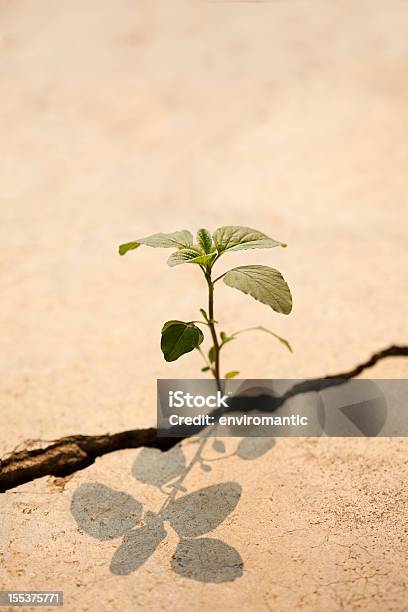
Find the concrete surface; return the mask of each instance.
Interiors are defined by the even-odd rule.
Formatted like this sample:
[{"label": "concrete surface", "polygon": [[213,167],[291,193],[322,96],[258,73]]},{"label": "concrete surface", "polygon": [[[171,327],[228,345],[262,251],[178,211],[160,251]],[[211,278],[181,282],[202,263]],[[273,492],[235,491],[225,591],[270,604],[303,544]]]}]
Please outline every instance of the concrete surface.
[{"label": "concrete surface", "polygon": [[[213,471],[202,471],[197,462],[182,483],[186,490],[176,497],[184,504],[167,513],[164,525],[155,524],[151,514],[159,512],[167,496],[155,486],[135,480],[131,471],[141,451],[127,450],[107,455],[66,482],[46,478],[20,487],[2,496],[3,527],[0,538],[4,568],[1,588],[64,589],[66,610],[190,610],[240,610],[245,609],[313,612],[317,610],[402,611],[406,609],[407,459],[407,443],[400,439],[351,439],[347,440],[282,439],[260,458],[242,461],[237,455],[214,462],[210,459],[221,456],[211,448],[211,440],[201,453]],[[181,448],[189,465],[197,446],[188,441]],[[227,455],[233,453],[240,439],[225,439]],[[87,499],[83,489],[91,484],[95,491]],[[152,456],[150,467],[153,481],[157,464]],[[200,548],[208,537],[210,549],[208,554]],[[193,502],[183,499],[195,495]],[[180,549],[178,532],[183,538]],[[141,518],[140,503],[145,514]]]},{"label": "concrete surface", "polygon": [[[223,286],[217,291],[216,316],[227,331],[255,324],[267,325],[291,340],[295,350],[293,356],[266,336],[245,336],[225,349],[223,371],[240,368],[243,378],[318,376],[348,369],[383,347],[408,341],[405,302],[408,287],[406,237],[408,214],[406,186],[408,98],[408,5],[402,0],[283,2],[183,2],[80,0],[0,0],[0,159],[0,333],[0,454],[30,439],[49,439],[75,433],[93,434],[150,425],[155,423],[155,378],[195,377],[202,365],[195,354],[165,365],[159,349],[160,327],[167,318],[195,318],[206,300],[198,271],[185,265],[171,271],[165,264],[168,252],[144,248],[119,259],[117,244],[158,231],[240,224],[258,228],[290,245],[286,250],[243,252],[226,256],[219,270],[248,262],[270,264],[281,270],[294,292],[294,312],[285,318]],[[161,491],[132,478],[134,450],[111,454],[63,484],[43,479],[1,496],[3,588],[64,588],[68,610],[121,609],[175,609],[345,610],[406,610],[406,442],[396,440],[280,440],[274,449],[252,463],[233,458],[214,463],[213,472],[192,471],[187,491],[225,482],[237,482],[243,489],[238,503],[208,537],[221,539],[226,545],[187,542],[171,563],[178,539],[171,526],[162,540],[161,528],[149,514],[140,541],[143,555],[155,550],[140,568],[125,576],[108,569],[121,539],[99,540],[81,532],[71,513],[71,500],[80,483],[94,481],[134,496],[154,513],[161,506]],[[202,582],[173,571],[207,558],[207,577],[211,577],[211,556],[231,558],[231,578],[243,560],[242,576],[222,583]],[[399,359],[381,363],[368,376],[407,377],[408,361]],[[139,536],[130,535],[128,545],[132,552]]]}]

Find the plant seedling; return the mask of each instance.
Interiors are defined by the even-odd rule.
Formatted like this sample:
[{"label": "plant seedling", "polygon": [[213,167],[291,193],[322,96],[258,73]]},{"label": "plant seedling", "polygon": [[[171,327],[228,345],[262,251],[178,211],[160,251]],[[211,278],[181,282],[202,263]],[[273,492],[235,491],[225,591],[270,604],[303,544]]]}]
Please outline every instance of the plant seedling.
[{"label": "plant seedling", "polygon": [[[174,361],[183,355],[197,349],[204,359],[205,365],[201,371],[211,373],[220,389],[220,354],[223,347],[237,337],[241,333],[257,330],[270,334],[280,341],[291,351],[288,341],[272,331],[262,326],[251,327],[228,334],[222,331],[218,334],[214,311],[214,285],[222,279],[227,286],[240,290],[272,308],[276,312],[288,315],[292,309],[292,298],[290,290],[281,273],[275,269],[264,265],[250,265],[233,268],[213,279],[213,267],[220,257],[226,254],[240,250],[279,247],[287,247],[284,243],[274,240],[263,233],[248,227],[234,226],[225,226],[219,228],[212,234],[205,228],[198,229],[196,243],[188,229],[167,234],[159,233],[120,245],[118,254],[122,255],[143,245],[155,248],[171,248],[176,249],[170,256],[167,262],[170,268],[181,264],[192,264],[197,266],[203,273],[208,289],[208,310],[200,309],[203,319],[198,321],[168,320],[163,326],[161,333],[161,348],[166,362]],[[211,346],[206,356],[201,347],[205,335],[198,325],[207,326],[211,337]],[[239,375],[239,371],[234,370],[225,374],[226,380]]]}]

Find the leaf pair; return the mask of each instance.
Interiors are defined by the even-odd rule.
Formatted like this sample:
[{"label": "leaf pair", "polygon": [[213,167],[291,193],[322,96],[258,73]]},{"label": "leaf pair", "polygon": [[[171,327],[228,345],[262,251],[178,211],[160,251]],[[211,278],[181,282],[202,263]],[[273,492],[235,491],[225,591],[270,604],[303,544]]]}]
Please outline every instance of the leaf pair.
[{"label": "leaf pair", "polygon": [[[197,231],[197,243],[193,245],[193,236],[187,229],[168,234],[160,233],[120,245],[119,252],[122,256],[130,250],[138,248],[141,244],[155,248],[177,248],[167,261],[170,266],[174,266],[186,263],[191,263],[207,267],[211,267],[215,260],[225,253],[240,250],[278,247],[287,245],[269,237],[263,233],[251,228],[238,226],[224,226],[219,228],[211,235],[209,231],[204,228]],[[237,267],[225,273],[222,277],[225,284],[252,296],[256,300],[268,305],[278,313],[289,314],[292,308],[292,297],[288,286],[281,273],[270,267],[258,265]]]},{"label": "leaf pair", "polygon": [[178,250],[169,257],[168,264],[174,266],[186,263],[193,263],[201,265],[208,265],[225,252],[257,248],[272,248],[278,246],[287,247],[284,243],[274,240],[262,232],[251,228],[240,226],[224,226],[217,229],[212,236],[208,229],[202,228],[197,231],[196,244],[194,244],[192,233],[187,230],[182,230],[167,234],[159,233],[120,245],[119,250],[120,255],[124,255],[129,251],[137,248],[142,245],[158,248],[175,248]]},{"label": "leaf pair", "polygon": [[[267,266],[259,265],[240,266],[230,270],[213,280],[211,274],[213,265],[218,258],[228,252],[257,248],[272,248],[278,246],[286,247],[284,243],[275,240],[253,228],[238,226],[225,226],[218,228],[212,235],[205,227],[198,230],[195,244],[192,233],[187,230],[182,230],[171,233],[158,233],[120,245],[118,252],[122,255],[143,245],[155,248],[176,248],[167,261],[172,266],[188,263],[199,265],[204,273],[209,289],[209,299],[213,305],[213,284],[221,279],[228,286],[238,290],[269,306],[278,313],[289,314],[292,309],[292,297],[289,287],[279,271]],[[191,321],[170,320],[164,324],[161,334],[161,348],[166,361],[171,362],[199,347],[204,339],[203,332]],[[202,310],[206,325],[210,325],[214,339],[214,321],[210,321],[206,313]],[[208,355],[210,364],[215,363],[216,358],[214,346]],[[236,370],[227,373],[226,378],[234,378],[240,373]],[[206,365],[202,371],[212,370],[211,365]],[[222,340],[221,346],[233,338]]]}]

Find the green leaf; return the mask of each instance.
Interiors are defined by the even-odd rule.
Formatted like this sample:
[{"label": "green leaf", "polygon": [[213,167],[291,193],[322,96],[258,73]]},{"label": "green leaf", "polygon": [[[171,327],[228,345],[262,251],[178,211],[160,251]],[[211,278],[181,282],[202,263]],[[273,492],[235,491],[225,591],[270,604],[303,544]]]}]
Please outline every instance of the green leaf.
[{"label": "green leaf", "polygon": [[221,340],[221,346],[224,346],[226,343],[230,342],[235,339],[233,336],[230,337],[225,334],[225,332],[221,332],[220,334]]},{"label": "green leaf", "polygon": [[289,287],[280,272],[270,267],[259,265],[254,265],[250,266],[241,266],[228,271],[223,277],[224,283],[229,286],[238,289],[243,292],[250,295],[255,299],[269,306],[277,312],[284,314],[289,314],[292,309],[292,298]]},{"label": "green leaf", "polygon": [[208,353],[208,358],[211,364],[215,362],[215,348],[213,347],[211,347]]},{"label": "green leaf", "polygon": [[286,244],[275,240],[263,233],[251,228],[238,226],[224,226],[217,229],[213,235],[214,243],[219,254],[228,251],[233,251],[257,248],[271,248],[279,246],[286,247]]},{"label": "green leaf", "polygon": [[199,346],[204,339],[203,333],[194,323],[172,320],[164,323],[161,334],[161,347],[165,360],[169,362],[177,360],[182,355],[191,351]]},{"label": "green leaf", "polygon": [[212,252],[213,250],[212,242],[212,238],[210,233],[207,229],[203,228],[202,228],[198,230],[197,235],[197,242],[200,247],[204,253],[208,254]]},{"label": "green leaf", "polygon": [[209,322],[209,318],[206,312],[203,308],[200,308],[200,312],[207,323]]},{"label": "green leaf", "polygon": [[233,370],[235,371],[231,371],[225,374],[225,379],[232,379],[239,375],[241,373],[238,371]]},{"label": "green leaf", "polygon": [[201,256],[196,258],[192,263],[198,263],[196,264],[206,265],[212,263],[217,255],[216,251],[213,252],[208,254],[202,255]]},{"label": "green leaf", "polygon": [[206,367],[201,368],[201,372],[206,372],[210,370],[210,367],[208,366],[204,366]]},{"label": "green leaf", "polygon": [[122,256],[126,254],[129,250],[133,250],[138,248],[141,244],[138,242],[134,241],[132,242],[124,243],[119,246],[119,254]]},{"label": "green leaf", "polygon": [[187,230],[181,230],[171,233],[158,233],[123,244],[119,245],[119,255],[125,255],[130,250],[136,249],[141,245],[143,245],[155,248],[190,247],[193,243],[193,235]]},{"label": "green leaf", "polygon": [[217,253],[216,252],[209,254],[201,254],[198,249],[192,248],[181,248],[176,251],[168,258],[167,263],[171,267],[186,263],[191,263],[201,265],[205,265],[211,262],[215,257]]},{"label": "green leaf", "polygon": [[195,259],[201,256],[201,252],[193,247],[189,247],[187,248],[181,248],[171,254],[167,261],[168,265],[172,267],[178,265],[191,262]]}]

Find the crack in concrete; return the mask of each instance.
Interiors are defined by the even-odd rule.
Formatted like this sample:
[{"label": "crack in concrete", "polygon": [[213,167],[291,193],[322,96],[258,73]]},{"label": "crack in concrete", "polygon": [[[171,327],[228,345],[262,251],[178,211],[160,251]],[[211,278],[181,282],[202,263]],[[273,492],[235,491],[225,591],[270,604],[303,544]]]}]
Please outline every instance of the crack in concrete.
[{"label": "crack in concrete", "polygon": [[163,451],[168,450],[178,442],[181,438],[158,438],[156,428],[132,430],[111,434],[89,436],[85,435],[77,435],[69,436],[56,440],[46,447],[42,447],[34,449],[25,449],[10,453],[0,462],[0,493],[33,480],[44,476],[65,477],[92,464],[96,458],[107,453],[128,448],[151,447],[158,448]]},{"label": "crack in concrete", "polygon": [[[156,428],[149,428],[124,431],[113,434],[95,435],[72,435],[53,441],[47,446],[41,445],[42,441],[38,441],[40,446],[36,448],[27,447],[19,450],[20,445],[0,461],[0,493],[44,476],[65,477],[94,463],[96,458],[105,454],[119,450],[130,448],[149,447],[157,448],[164,452],[170,449],[185,437],[158,437]],[[316,379],[316,383],[322,380],[335,379],[348,379],[356,377],[364,370],[373,366],[381,360],[389,357],[408,356],[408,346],[401,346],[394,345],[375,353],[366,361],[349,371],[330,376],[326,376],[322,379]],[[297,385],[285,395],[289,396],[304,392],[302,385]],[[287,398],[283,397],[282,402]]]}]

